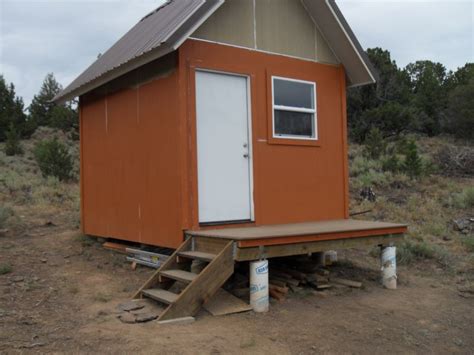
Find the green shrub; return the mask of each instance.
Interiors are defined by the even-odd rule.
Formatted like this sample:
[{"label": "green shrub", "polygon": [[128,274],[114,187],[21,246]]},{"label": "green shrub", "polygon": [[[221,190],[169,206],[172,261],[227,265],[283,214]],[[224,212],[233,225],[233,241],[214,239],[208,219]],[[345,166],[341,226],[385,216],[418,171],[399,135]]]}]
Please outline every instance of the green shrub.
[{"label": "green shrub", "polygon": [[447,251],[439,246],[438,245],[430,244],[425,241],[417,242],[412,242],[407,240],[397,248],[397,259],[398,263],[403,264],[411,264],[417,260],[426,259],[431,259],[435,260],[444,267],[449,267],[451,258]]},{"label": "green shrub", "polygon": [[5,226],[8,219],[13,215],[13,212],[10,207],[0,206],[0,229],[3,229]]},{"label": "green shrub", "polygon": [[395,173],[400,172],[402,169],[402,163],[398,156],[394,153],[392,153],[392,154],[386,157],[382,160],[382,170],[387,171]]},{"label": "green shrub", "polygon": [[470,236],[468,236],[464,238],[463,237],[462,242],[463,244],[467,250],[467,251],[472,252],[474,252],[474,237]]},{"label": "green shrub", "polygon": [[72,180],[73,174],[73,160],[66,146],[55,138],[54,139],[42,141],[36,145],[34,152],[36,161],[44,177],[53,176],[62,181]]},{"label": "green shrub", "polygon": [[474,77],[472,77],[470,81],[464,85],[459,85],[450,93],[448,103],[448,108],[445,113],[446,119],[444,126],[445,130],[452,133],[459,138],[470,139],[474,139],[474,99],[473,101],[474,93]]},{"label": "green shrub", "polygon": [[4,275],[12,272],[12,266],[9,264],[0,264],[0,275]]},{"label": "green shrub", "polygon": [[452,200],[452,205],[457,208],[461,209],[465,209],[474,208],[474,187],[468,187],[458,194],[455,194]]},{"label": "green shrub", "polygon": [[379,161],[368,159],[361,155],[357,155],[351,163],[350,170],[350,174],[352,177],[356,177],[363,174],[367,173],[369,171],[376,171],[380,170],[381,166]]},{"label": "green shrub", "polygon": [[411,178],[415,178],[420,177],[423,173],[423,162],[418,152],[418,148],[415,142],[413,140],[408,143],[405,160],[403,164],[403,169]]},{"label": "green shrub", "polygon": [[381,156],[385,154],[387,148],[387,144],[384,139],[381,132],[378,128],[372,128],[366,138],[364,142],[365,147],[364,148],[364,154],[369,158],[376,160],[380,158]]},{"label": "green shrub", "polygon": [[382,186],[388,184],[390,176],[390,173],[385,174],[385,173],[379,171],[369,170],[358,177],[357,181],[354,182],[354,186],[358,188],[363,188],[377,186]]},{"label": "green shrub", "polygon": [[13,123],[10,123],[9,129],[6,133],[6,141],[4,150],[6,155],[9,156],[20,155],[24,153],[20,140],[20,135],[18,131],[16,129]]}]

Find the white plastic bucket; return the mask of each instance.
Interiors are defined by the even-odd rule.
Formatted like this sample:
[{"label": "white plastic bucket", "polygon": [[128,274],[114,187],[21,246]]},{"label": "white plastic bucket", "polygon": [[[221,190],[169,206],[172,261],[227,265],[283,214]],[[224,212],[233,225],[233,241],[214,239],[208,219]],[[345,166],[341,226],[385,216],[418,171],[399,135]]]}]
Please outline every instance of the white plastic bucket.
[{"label": "white plastic bucket", "polygon": [[388,289],[397,289],[396,260],[396,247],[383,247],[381,254],[381,260],[382,282],[383,286]]},{"label": "white plastic bucket", "polygon": [[269,309],[269,279],[268,260],[263,260],[259,261],[250,262],[250,304],[255,312],[267,312]]},{"label": "white plastic bucket", "polygon": [[338,251],[330,250],[325,252],[324,253],[324,266],[329,266],[337,262],[338,261],[337,252]]}]

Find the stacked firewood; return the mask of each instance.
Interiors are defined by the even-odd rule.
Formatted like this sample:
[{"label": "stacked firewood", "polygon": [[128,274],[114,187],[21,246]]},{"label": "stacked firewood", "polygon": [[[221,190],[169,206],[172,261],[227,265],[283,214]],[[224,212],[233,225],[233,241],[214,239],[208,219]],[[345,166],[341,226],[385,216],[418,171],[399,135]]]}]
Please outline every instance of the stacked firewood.
[{"label": "stacked firewood", "polygon": [[300,265],[304,268],[296,268],[283,264],[275,264],[274,266],[270,266],[269,275],[269,292],[271,297],[277,300],[281,301],[285,299],[289,291],[294,292],[299,292],[304,287],[311,287],[320,290],[331,287],[328,276],[329,272],[326,270],[317,266],[311,265]]},{"label": "stacked firewood", "polygon": [[[269,269],[269,291],[270,297],[278,301],[284,301],[290,293],[303,294],[311,290],[316,293],[320,293],[325,290],[334,287],[343,287],[362,288],[362,283],[341,278],[331,275],[327,267],[316,260],[306,257],[297,257],[293,258],[288,258],[274,259],[270,260]],[[231,281],[227,286],[228,290],[236,296],[243,299],[248,300],[249,290],[247,266],[235,272]]]},{"label": "stacked firewood", "polygon": [[271,297],[279,301],[283,301],[287,296],[289,292],[297,293],[309,288],[317,291],[317,292],[325,290],[335,286],[343,286],[357,288],[362,287],[362,283],[354,281],[339,278],[331,276],[329,270],[319,263],[315,263],[314,260],[304,257],[299,258],[293,258],[277,259],[270,263],[269,272],[269,292]]}]

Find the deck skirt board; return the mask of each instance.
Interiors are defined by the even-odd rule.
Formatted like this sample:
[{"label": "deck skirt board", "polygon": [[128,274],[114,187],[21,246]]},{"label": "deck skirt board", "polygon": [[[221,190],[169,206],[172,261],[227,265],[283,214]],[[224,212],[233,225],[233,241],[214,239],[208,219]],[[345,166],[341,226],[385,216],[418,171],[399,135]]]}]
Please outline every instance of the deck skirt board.
[{"label": "deck skirt board", "polygon": [[275,245],[292,244],[310,242],[318,242],[345,239],[351,239],[364,238],[372,236],[394,235],[406,233],[406,228],[389,228],[391,229],[358,230],[360,231],[342,232],[321,234],[299,235],[283,237],[279,237],[255,239],[239,240],[237,245],[242,248],[264,245],[266,246]]},{"label": "deck skirt board", "polygon": [[405,233],[408,225],[402,224],[347,219],[345,220],[321,221],[313,222],[277,225],[271,225],[234,228],[211,229],[195,231],[186,231],[187,235],[212,238],[236,240],[239,244],[239,247],[249,247],[259,245],[287,244],[310,241],[360,237],[391,234],[401,234]]}]

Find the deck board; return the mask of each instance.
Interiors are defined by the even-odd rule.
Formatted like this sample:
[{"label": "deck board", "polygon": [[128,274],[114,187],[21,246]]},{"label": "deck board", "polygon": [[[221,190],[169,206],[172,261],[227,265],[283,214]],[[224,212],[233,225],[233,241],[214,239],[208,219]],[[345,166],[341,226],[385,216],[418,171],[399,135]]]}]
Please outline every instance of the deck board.
[{"label": "deck board", "polygon": [[353,233],[358,235],[362,232],[367,231],[369,235],[373,235],[374,231],[383,234],[385,230],[391,234],[395,232],[399,234],[406,232],[407,226],[406,224],[366,221],[360,220],[346,219],[342,220],[322,221],[290,224],[270,225],[250,227],[210,229],[195,231],[186,231],[187,235],[224,239],[229,239],[239,241],[243,241],[290,237],[301,236],[311,236],[335,234],[346,234],[349,238]]}]

